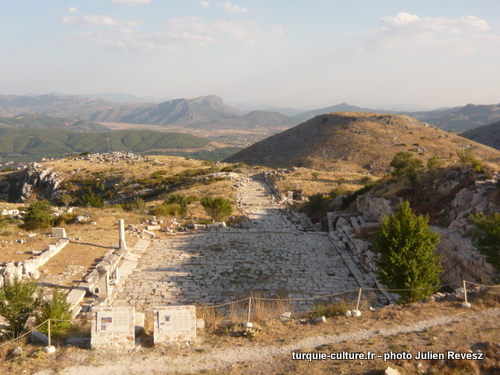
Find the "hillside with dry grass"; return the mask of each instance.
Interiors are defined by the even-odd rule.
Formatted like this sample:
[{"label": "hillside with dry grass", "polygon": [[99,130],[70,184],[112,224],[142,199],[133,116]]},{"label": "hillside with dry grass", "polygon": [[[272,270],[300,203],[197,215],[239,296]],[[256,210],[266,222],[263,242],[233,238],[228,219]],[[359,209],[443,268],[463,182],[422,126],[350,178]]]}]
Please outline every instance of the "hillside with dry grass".
[{"label": "hillside with dry grass", "polygon": [[409,151],[425,161],[435,156],[449,163],[458,160],[456,152],[465,148],[474,147],[478,156],[485,160],[495,160],[500,158],[500,152],[491,148],[452,133],[448,133],[407,116],[353,112],[340,112],[318,116],[300,125],[259,142],[226,159],[227,162],[243,162],[250,165],[263,165],[271,167],[290,167],[295,166],[326,170],[333,170],[341,168],[356,171],[370,171],[376,174],[387,173],[390,162],[396,153],[402,151]]},{"label": "hillside with dry grass", "polygon": [[462,136],[466,138],[483,144],[496,149],[500,149],[500,120],[498,122],[472,129],[460,134]]}]

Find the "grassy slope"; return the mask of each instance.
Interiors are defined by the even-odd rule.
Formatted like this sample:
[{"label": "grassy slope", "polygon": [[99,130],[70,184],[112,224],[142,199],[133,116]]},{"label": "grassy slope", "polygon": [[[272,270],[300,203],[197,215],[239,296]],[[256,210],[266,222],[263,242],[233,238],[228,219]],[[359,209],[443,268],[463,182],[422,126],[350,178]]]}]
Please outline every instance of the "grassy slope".
[{"label": "grassy slope", "polygon": [[140,131],[121,131],[102,133],[82,133],[72,132],[62,129],[19,129],[1,128],[0,133],[0,156],[9,158],[12,154],[31,156],[59,157],[87,151],[94,152],[126,151],[139,152],[167,149],[202,148],[208,145],[210,140],[186,134],[157,132],[144,130]]}]

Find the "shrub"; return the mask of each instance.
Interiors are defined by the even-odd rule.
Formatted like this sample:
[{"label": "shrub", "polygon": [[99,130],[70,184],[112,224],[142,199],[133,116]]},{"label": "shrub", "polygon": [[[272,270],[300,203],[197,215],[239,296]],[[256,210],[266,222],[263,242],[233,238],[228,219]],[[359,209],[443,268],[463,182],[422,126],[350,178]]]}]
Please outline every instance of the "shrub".
[{"label": "shrub", "polygon": [[398,289],[397,293],[402,297],[399,302],[403,303],[419,301],[429,296],[437,290],[440,284],[439,276],[442,270],[437,257],[434,253],[434,247],[439,241],[439,235],[428,228],[428,216],[416,216],[411,209],[408,201],[401,203],[396,212],[390,216],[383,219],[381,227],[376,236],[375,249],[380,255],[377,265],[379,269],[377,278],[390,289]]},{"label": "shrub", "polygon": [[416,171],[424,165],[422,160],[414,157],[412,153],[403,151],[395,154],[395,155],[390,164],[390,166],[394,168],[392,175],[395,176],[406,175],[410,180],[413,184],[416,183],[417,177]]},{"label": "shrub", "polygon": [[203,207],[205,211],[213,220],[218,221],[222,220],[225,217],[231,215],[232,209],[231,202],[227,199],[220,197],[204,196],[200,202]]},{"label": "shrub", "polygon": [[427,164],[427,168],[432,171],[434,171],[441,167],[442,163],[436,156],[434,156],[428,160]]},{"label": "shrub", "polygon": [[137,214],[142,215],[146,213],[147,207],[145,202],[143,198],[139,197],[134,197],[133,201],[131,202],[126,203],[124,207],[126,211],[131,211]]},{"label": "shrub", "polygon": [[473,162],[475,158],[475,152],[473,148],[470,147],[457,151],[456,154],[458,157],[461,164],[469,164]]},{"label": "shrub", "polygon": [[304,208],[308,216],[313,217],[311,216],[315,215],[319,214],[326,209],[328,204],[328,200],[326,199],[322,193],[317,193],[310,196],[308,197],[309,201],[306,203]]},{"label": "shrub", "polygon": [[72,222],[78,215],[79,214],[73,213],[64,213],[54,218],[53,222],[53,226],[58,227],[63,226],[68,223]]},{"label": "shrub", "polygon": [[25,223],[21,226],[27,230],[43,229],[50,228],[53,224],[52,206],[48,200],[40,200],[42,201],[33,202],[27,209],[23,219]]},{"label": "shrub", "polygon": [[7,320],[8,324],[6,328],[6,333],[8,337],[16,338],[27,331],[26,325],[29,318],[34,315],[35,311],[41,305],[41,294],[35,283],[31,281],[22,281],[17,278],[11,282],[4,283],[0,290],[0,314]]},{"label": "shrub", "polygon": [[87,193],[82,195],[80,199],[80,204],[83,206],[88,206],[98,208],[103,208],[104,206],[104,202],[102,198],[102,197],[96,195],[93,189],[90,189]]},{"label": "shrub", "polygon": [[342,196],[347,194],[347,190],[339,186],[340,187],[333,188],[328,194],[330,198],[334,199],[338,197],[338,196]]},{"label": "shrub", "polygon": [[152,211],[153,215],[158,216],[180,216],[182,211],[182,207],[179,204],[175,203],[164,203],[152,209]]},{"label": "shrub", "polygon": [[64,193],[60,195],[59,195],[58,199],[59,203],[65,206],[65,207],[69,207],[70,204],[75,202],[78,199],[73,195],[65,193]]},{"label": "shrub", "polygon": [[[44,300],[41,304],[40,308],[40,312],[37,318],[37,326],[49,319],[60,320],[67,320],[65,321],[57,321],[51,322],[51,335],[59,336],[65,334],[72,326],[71,319],[72,321],[72,313],[70,309],[70,304],[67,302],[66,295],[57,288],[56,287],[51,298],[51,299]],[[48,325],[43,325],[38,329],[43,333],[47,333],[48,329]]]},{"label": "shrub", "polygon": [[183,194],[171,194],[167,199],[166,203],[169,204],[177,204],[179,205],[181,209],[180,214],[181,216],[185,216],[187,213],[187,207],[189,203],[187,197]]},{"label": "shrub", "polygon": [[373,178],[370,176],[363,176],[360,181],[365,185],[370,184],[368,183],[372,182]]}]

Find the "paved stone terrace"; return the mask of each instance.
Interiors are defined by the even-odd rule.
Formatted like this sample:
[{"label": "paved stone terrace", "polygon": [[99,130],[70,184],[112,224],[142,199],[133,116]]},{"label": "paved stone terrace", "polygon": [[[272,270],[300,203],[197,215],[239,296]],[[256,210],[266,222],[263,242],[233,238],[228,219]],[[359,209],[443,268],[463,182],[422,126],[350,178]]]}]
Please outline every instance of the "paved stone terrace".
[{"label": "paved stone terrace", "polygon": [[[140,259],[138,265],[118,292],[113,306],[132,306],[139,310],[148,310],[154,305],[203,303],[208,304],[219,304],[249,296],[251,292],[258,293],[263,297],[306,298],[337,293],[358,288],[358,284],[326,234],[301,232],[288,218],[281,206],[272,203],[264,182],[251,180],[239,188],[240,200],[246,213],[252,221],[254,227],[249,230],[226,229],[221,231],[171,237],[154,241]],[[311,306],[314,300],[309,300],[306,304]]]}]

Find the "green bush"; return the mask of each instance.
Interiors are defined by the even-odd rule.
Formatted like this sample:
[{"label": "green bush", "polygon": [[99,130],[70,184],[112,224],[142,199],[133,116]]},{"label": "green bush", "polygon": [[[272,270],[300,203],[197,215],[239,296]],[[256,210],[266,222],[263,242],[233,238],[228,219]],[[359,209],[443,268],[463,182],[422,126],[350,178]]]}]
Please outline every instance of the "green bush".
[{"label": "green bush", "polygon": [[104,202],[103,198],[95,194],[94,190],[90,189],[87,193],[83,194],[81,198],[80,199],[80,204],[83,206],[88,206],[98,208],[104,208]]},{"label": "green bush", "polygon": [[77,197],[73,196],[75,195],[64,193],[60,195],[59,194],[58,199],[59,203],[65,206],[65,207],[69,207],[71,203],[74,203],[77,199]]},{"label": "green bush", "polygon": [[331,199],[334,199],[338,197],[338,196],[342,196],[347,194],[347,190],[339,186],[340,187],[333,188],[328,194]]},{"label": "green bush", "polygon": [[316,216],[323,216],[323,211],[327,209],[329,200],[321,193],[317,193],[308,197],[309,201],[305,204],[304,209],[309,217]]},{"label": "green bush", "polygon": [[181,209],[180,214],[181,216],[185,216],[187,213],[187,207],[189,203],[187,197],[183,194],[171,194],[167,199],[166,203],[169,204],[177,204],[179,205]]},{"label": "green bush", "polygon": [[42,200],[40,201],[34,202],[26,209],[26,213],[23,219],[24,223],[22,227],[27,230],[43,229],[50,228],[53,224],[54,220],[52,210],[52,206],[48,200]]},{"label": "green bush", "polygon": [[457,151],[456,154],[458,157],[461,164],[472,164],[475,159],[475,151],[474,149],[470,147],[471,148],[467,148]]},{"label": "green bush", "polygon": [[147,209],[146,203],[143,198],[139,197],[134,197],[133,201],[124,204],[124,207],[126,211],[131,211],[137,214],[142,215],[146,213]]},{"label": "green bush", "polygon": [[427,163],[427,167],[429,170],[434,171],[440,168],[442,164],[442,162],[435,156],[433,156],[433,157],[429,159]]},{"label": "green bush", "polygon": [[[40,306],[40,311],[37,317],[37,326],[49,319],[60,320],[67,320],[65,321],[51,321],[51,335],[58,336],[65,334],[71,329],[72,325],[71,321],[72,319],[72,314],[69,303],[67,301],[66,295],[57,288],[55,288],[51,299],[44,300]],[[46,324],[39,328],[39,331],[46,334],[48,330],[48,325]]]},{"label": "green bush", "polygon": [[164,203],[152,209],[152,211],[153,215],[158,216],[181,216],[182,208],[179,204],[175,203],[167,204],[169,203]]},{"label": "green bush", "polygon": [[26,325],[29,318],[34,316],[35,312],[39,307],[42,301],[41,292],[37,287],[35,283],[31,281],[22,281],[16,278],[14,281],[5,283],[0,289],[0,314],[7,320],[6,335],[9,338],[16,338],[28,330]]},{"label": "green bush", "polygon": [[221,221],[223,218],[232,214],[232,207],[231,202],[227,199],[220,197],[204,196],[200,202],[203,207],[205,211],[213,220],[217,221]]},{"label": "green bush", "polygon": [[64,213],[54,218],[53,225],[53,226],[58,227],[66,225],[66,224],[71,222],[79,215],[75,213]]}]

